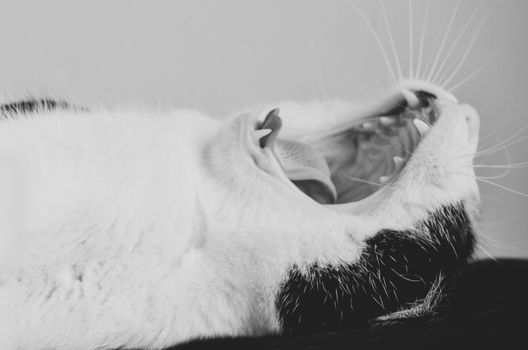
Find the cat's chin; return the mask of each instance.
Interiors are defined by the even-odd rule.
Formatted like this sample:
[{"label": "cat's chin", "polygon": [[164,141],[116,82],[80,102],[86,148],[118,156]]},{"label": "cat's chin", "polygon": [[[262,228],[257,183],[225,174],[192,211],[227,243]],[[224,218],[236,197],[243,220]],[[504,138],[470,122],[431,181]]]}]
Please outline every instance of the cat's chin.
[{"label": "cat's chin", "polygon": [[422,207],[436,207],[458,201],[477,204],[479,197],[472,164],[478,141],[479,119],[477,112],[468,105],[460,104],[452,94],[435,85],[422,81],[408,80],[402,82],[382,99],[357,111],[354,115],[327,129],[306,130],[292,138],[290,129],[283,137],[280,131],[282,124],[281,116],[286,120],[283,128],[288,129],[287,116],[276,110],[267,111],[251,120],[253,158],[260,167],[289,187],[305,194],[331,210],[357,215],[376,212],[394,211],[394,207],[411,207],[415,204]]}]

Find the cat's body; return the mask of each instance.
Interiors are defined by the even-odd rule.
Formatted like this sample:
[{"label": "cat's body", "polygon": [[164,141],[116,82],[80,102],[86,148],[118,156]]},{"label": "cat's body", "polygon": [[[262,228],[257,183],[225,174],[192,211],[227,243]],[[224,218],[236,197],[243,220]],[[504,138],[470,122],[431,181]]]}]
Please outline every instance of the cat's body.
[{"label": "cat's body", "polygon": [[[18,178],[22,187],[32,191],[24,216],[31,227],[25,228],[20,270],[7,284],[15,297],[16,315],[35,315],[21,320],[20,339],[25,339],[29,347],[48,346],[42,339],[67,328],[71,330],[60,341],[66,344],[82,344],[81,348],[89,348],[95,341],[116,347],[123,345],[166,345],[192,337],[210,334],[255,334],[278,330],[277,322],[269,312],[273,309],[273,298],[265,298],[267,288],[278,288],[266,276],[275,276],[286,267],[266,267],[266,260],[286,255],[282,250],[297,237],[285,237],[278,217],[273,220],[272,213],[248,212],[238,218],[229,213],[243,212],[245,194],[227,194],[232,187],[222,188],[221,181],[231,181],[227,175],[215,175],[202,158],[208,144],[201,140],[211,140],[217,126],[215,121],[189,111],[161,116],[53,111],[40,116],[4,121],[3,140],[14,148],[26,178]],[[250,195],[281,205],[280,187],[276,193],[254,193]],[[245,235],[255,235],[253,226],[270,225],[261,242],[257,236],[249,242]],[[268,249],[276,255],[264,257],[259,253],[272,243]],[[358,257],[358,249],[350,249],[351,257]],[[266,300],[268,304],[258,305],[254,300]],[[321,224],[319,231],[332,229]],[[127,341],[113,342],[116,336]],[[227,214],[217,213],[224,206]],[[35,310],[35,305],[42,305],[42,310]],[[335,240],[329,240],[333,244],[344,244]]]},{"label": "cat's body", "polygon": [[[0,266],[0,295],[3,301],[3,334],[8,334],[12,349],[65,349],[160,348],[197,338],[230,335],[256,335],[285,332],[294,334],[346,328],[398,309],[424,297],[439,277],[451,276],[472,252],[472,220],[479,199],[471,165],[478,138],[478,118],[476,112],[435,87],[416,82],[405,84],[380,104],[363,109],[336,102],[324,104],[287,104],[280,106],[286,140],[294,139],[288,125],[307,126],[297,133],[326,159],[331,172],[340,171],[342,164],[334,151],[316,133],[335,125],[351,130],[337,144],[366,133],[345,125],[373,117],[406,114],[397,108],[404,100],[410,110],[435,109],[432,130],[417,129],[422,139],[388,185],[365,198],[350,204],[321,205],[296,188],[281,170],[288,162],[275,139],[280,127],[270,126],[271,134],[254,132],[274,119],[273,111],[265,120],[249,113],[224,123],[189,110],[158,115],[64,108],[12,114],[0,124],[0,163],[12,175],[2,185],[2,191],[13,192],[13,215],[0,221],[7,229],[13,258]],[[355,188],[332,172],[339,202]],[[318,167],[295,160],[292,165],[310,174],[325,172]],[[293,149],[303,156],[312,156],[311,150]],[[369,135],[369,153],[378,141]],[[360,147],[353,149],[359,159]]]}]

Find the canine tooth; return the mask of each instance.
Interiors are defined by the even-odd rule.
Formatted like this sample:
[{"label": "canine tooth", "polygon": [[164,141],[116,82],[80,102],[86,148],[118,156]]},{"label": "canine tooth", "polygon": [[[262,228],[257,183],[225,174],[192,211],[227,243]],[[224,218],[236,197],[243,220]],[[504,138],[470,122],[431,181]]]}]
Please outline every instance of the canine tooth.
[{"label": "canine tooth", "polygon": [[394,156],[393,159],[393,160],[395,164],[396,169],[400,169],[403,166],[404,162],[403,158],[398,156]]},{"label": "canine tooth", "polygon": [[384,116],[379,118],[380,122],[381,125],[385,127],[393,125],[396,121],[395,118],[391,117],[386,117]]},{"label": "canine tooth", "polygon": [[260,137],[259,144],[261,148],[268,146],[272,148],[277,138],[277,136],[282,126],[282,120],[278,114],[280,109],[277,108],[270,111],[267,115],[263,123],[257,128],[262,129],[269,129],[272,131],[267,135]]},{"label": "canine tooth", "polygon": [[381,176],[380,179],[379,178],[381,184],[386,184],[390,181],[391,177],[392,176]]},{"label": "canine tooth", "polygon": [[375,130],[375,123],[373,122],[365,122],[362,124],[362,128],[366,131],[371,131]]},{"label": "canine tooth", "polygon": [[255,130],[251,133],[253,141],[257,144],[258,144],[260,139],[265,136],[269,135],[272,131],[271,129],[257,129],[259,130]]},{"label": "canine tooth", "polygon": [[418,130],[421,135],[425,135],[430,129],[430,126],[420,119],[417,118],[413,120],[413,122],[415,126]]},{"label": "canine tooth", "polygon": [[413,108],[417,107],[420,103],[420,101],[416,95],[416,94],[409,90],[404,88],[403,87],[400,91],[405,98],[407,102],[409,108]]}]

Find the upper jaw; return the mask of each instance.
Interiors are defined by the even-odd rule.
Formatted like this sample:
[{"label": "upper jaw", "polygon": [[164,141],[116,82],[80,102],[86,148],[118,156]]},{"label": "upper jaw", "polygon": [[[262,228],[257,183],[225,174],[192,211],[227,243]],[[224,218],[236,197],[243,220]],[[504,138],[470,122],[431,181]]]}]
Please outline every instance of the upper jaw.
[{"label": "upper jaw", "polygon": [[[362,214],[367,213],[381,217],[393,217],[395,213],[399,213],[400,221],[407,221],[406,217],[413,208],[420,208],[410,215],[420,218],[424,216],[423,208],[438,208],[456,201],[478,205],[479,196],[473,169],[473,157],[478,145],[479,118],[478,113],[468,105],[460,104],[454,96],[438,87],[419,81],[407,81],[400,84],[385,101],[397,99],[397,95],[403,96],[411,109],[419,108],[423,102],[417,102],[413,97],[422,94],[429,95],[428,102],[433,111],[433,117],[425,124],[418,124],[420,139],[418,144],[405,164],[392,178],[390,182],[372,195],[356,202],[343,204],[338,207],[328,206],[350,214]],[[415,95],[408,98],[409,93]],[[388,219],[395,221],[399,219]]]},{"label": "upper jaw", "polygon": [[411,91],[422,91],[427,92],[435,96],[439,102],[444,102],[458,104],[458,99],[454,95],[438,86],[434,84],[421,80],[410,79],[406,79],[399,82],[395,89],[400,91],[404,90]]},{"label": "upper jaw", "polygon": [[[414,201],[420,192],[423,194],[428,192],[437,202],[448,201],[454,194],[463,197],[478,193],[472,174],[472,155],[475,151],[478,138],[478,114],[471,108],[465,105],[460,105],[454,96],[437,86],[420,81],[407,80],[402,82],[380,100],[363,108],[351,112],[349,120],[345,120],[326,130],[317,129],[303,132],[302,141],[307,140],[306,144],[323,156],[332,172],[331,147],[327,146],[334,136],[353,128],[365,121],[394,116],[417,117],[409,128],[419,138],[418,146],[411,150],[413,154],[402,164],[396,164],[395,173],[386,183],[380,183],[380,190],[362,199],[338,205],[325,205],[328,209],[354,215],[377,212],[391,205],[405,205],[406,201]],[[284,138],[274,130],[274,142],[262,143],[255,141],[255,131],[263,128],[269,109],[259,116],[255,115],[248,122],[250,132],[253,136],[248,139],[251,156],[257,165],[291,191],[297,192],[300,200],[310,200],[299,189],[292,185],[291,176],[285,173],[284,161],[277,150],[278,141],[296,141],[300,139]],[[336,185],[336,173],[329,175],[335,186],[336,197],[340,196],[339,184]],[[457,184],[453,186],[456,190],[449,189],[454,180]],[[459,176],[452,176],[458,172],[466,173]],[[319,166],[318,172],[324,173],[324,169]],[[285,127],[289,126],[286,114]],[[455,160],[462,157],[463,161]],[[465,154],[470,156],[461,157]]]}]

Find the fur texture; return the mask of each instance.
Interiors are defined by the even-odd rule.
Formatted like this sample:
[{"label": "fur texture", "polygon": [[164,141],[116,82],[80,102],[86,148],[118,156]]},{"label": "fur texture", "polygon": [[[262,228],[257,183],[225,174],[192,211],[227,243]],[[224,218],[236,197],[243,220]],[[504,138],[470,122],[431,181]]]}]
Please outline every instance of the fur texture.
[{"label": "fur texture", "polygon": [[[42,108],[14,113],[0,124],[0,159],[21,189],[9,197],[22,220],[13,229],[21,244],[14,261],[0,267],[0,294],[10,317],[12,349],[64,349],[161,348],[201,337],[257,335],[337,329],[394,311],[425,296],[439,274],[450,274],[470,256],[469,235],[478,202],[478,191],[473,175],[471,154],[475,152],[478,139],[478,116],[472,108],[442,97],[437,88],[414,82],[402,85],[381,102],[381,107],[403,91],[427,91],[434,95],[439,117],[394,181],[369,197],[355,203],[327,206],[317,203],[292,185],[283,173],[272,149],[255,143],[254,132],[259,124],[258,112],[243,114],[223,124],[194,111],[177,111],[162,115],[63,108]],[[379,103],[360,108],[348,103],[335,101],[319,104],[280,103],[285,138],[294,138],[353,121],[359,121],[371,112],[382,110]],[[373,304],[369,290],[370,273],[390,273],[391,257],[405,260],[412,243],[420,259],[408,262],[410,271],[445,251],[449,257],[413,274],[426,281],[407,295],[407,287],[393,289],[396,297]],[[326,310],[328,318],[318,319],[313,312],[332,303],[352,305]],[[406,270],[398,270],[391,278],[375,280],[377,293],[385,282],[404,283],[397,276]],[[361,305],[354,305],[357,294],[339,295],[348,288],[362,288]],[[364,314],[354,314],[354,308],[373,308]],[[359,281],[342,270],[357,271]],[[368,267],[377,261],[378,265],[371,272]],[[310,327],[300,329],[304,321]]]}]

